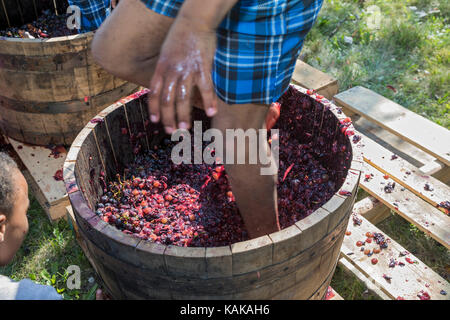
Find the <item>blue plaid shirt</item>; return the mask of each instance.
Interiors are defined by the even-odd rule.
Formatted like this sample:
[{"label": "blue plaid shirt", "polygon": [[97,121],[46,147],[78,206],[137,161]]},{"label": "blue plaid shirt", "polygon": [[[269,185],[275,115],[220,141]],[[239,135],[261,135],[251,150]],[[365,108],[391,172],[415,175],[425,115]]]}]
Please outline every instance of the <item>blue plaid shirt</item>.
[{"label": "blue plaid shirt", "polygon": [[[269,104],[277,100],[288,88],[296,62],[302,48],[304,39],[316,20],[324,0],[239,0],[227,14],[217,29],[217,49],[215,55],[212,76],[217,96],[229,104],[244,104],[248,103]],[[141,0],[150,10],[169,17],[175,18],[185,0]]]},{"label": "blue plaid shirt", "polygon": [[266,36],[274,36],[297,32],[310,29],[315,21],[322,4],[322,1],[306,0],[239,0],[236,4],[230,11],[222,22],[219,27],[228,30],[244,34],[248,34]]},{"label": "blue plaid shirt", "polygon": [[[266,36],[273,36],[302,31],[310,29],[315,21],[322,5],[322,1],[312,0],[239,0],[226,16],[219,26],[219,28],[243,34],[248,34]],[[181,6],[185,0],[142,0],[149,8],[161,14],[175,18]]]},{"label": "blue plaid shirt", "polygon": [[87,32],[96,30],[102,23],[110,13],[110,0],[68,0],[69,5],[79,6],[81,14],[80,28],[78,32]]}]

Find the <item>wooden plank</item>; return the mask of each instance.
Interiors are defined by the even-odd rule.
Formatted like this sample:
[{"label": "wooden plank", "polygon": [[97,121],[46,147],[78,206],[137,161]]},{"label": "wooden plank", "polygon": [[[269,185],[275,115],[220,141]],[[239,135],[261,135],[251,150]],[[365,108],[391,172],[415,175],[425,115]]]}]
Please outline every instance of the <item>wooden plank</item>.
[{"label": "wooden plank", "polygon": [[438,172],[444,168],[447,167],[443,163],[437,160],[436,161],[432,161],[425,164],[419,168],[421,172],[428,175],[432,175]]},{"label": "wooden plank", "polygon": [[320,255],[316,255],[305,260],[298,269],[293,272],[294,277],[291,281],[291,285],[287,284],[282,291],[276,290],[273,291],[277,293],[271,298],[278,300],[293,300],[291,299],[300,300],[304,300],[309,298],[318,288],[318,284],[322,282],[326,276],[320,274],[320,263],[322,256]]},{"label": "wooden plank", "polygon": [[[449,296],[440,294],[442,289],[449,293],[450,288],[450,284],[444,279],[428,267],[411,253],[403,256],[399,253],[403,253],[407,250],[390,238],[388,241],[388,248],[384,249],[379,253],[368,257],[356,244],[357,241],[365,241],[367,232],[376,233],[383,233],[362,216],[358,215],[362,222],[359,226],[350,221],[347,229],[351,234],[345,236],[341,250],[342,256],[375,285],[388,297],[391,299],[403,298],[407,300],[412,299],[419,299],[418,295],[423,291],[428,293],[433,300],[447,300]],[[372,250],[380,247],[373,241],[370,243],[365,243],[363,248]],[[393,268],[388,266],[392,258],[394,261],[404,263],[404,266],[396,265]],[[375,265],[371,263],[372,258],[379,259]],[[392,278],[388,281],[383,276],[383,274]],[[414,262],[412,264],[407,261],[407,258]]]},{"label": "wooden plank", "polygon": [[178,247],[180,246],[168,245],[164,253],[165,262],[169,275],[191,277],[198,278],[205,277],[206,273],[206,248],[196,247]]},{"label": "wooden plank", "polygon": [[273,242],[268,235],[249,240],[238,242],[231,245],[232,259],[232,269],[233,275],[237,275],[259,270],[271,265],[272,265]]},{"label": "wooden plank", "polygon": [[58,170],[62,170],[67,153],[63,152],[57,157],[51,156],[51,152],[48,148],[23,144],[8,137],[9,142],[20,158],[32,178],[31,185],[34,185],[35,194],[36,198],[48,215],[51,221],[56,220],[66,215],[66,206],[70,204],[63,181],[57,181],[54,177]]},{"label": "wooden plank", "polygon": [[94,32],[90,32],[86,33],[68,36],[42,39],[4,38],[0,39],[0,53],[3,54],[35,56],[40,56],[53,55],[86,51],[89,43],[93,38]]},{"label": "wooden plank", "polygon": [[300,252],[309,248],[316,243],[327,234],[329,221],[330,213],[324,209],[320,208],[314,212],[310,215],[302,219],[294,224],[301,230],[300,239],[297,250]]},{"label": "wooden plank", "polygon": [[[111,140],[111,143],[114,148],[113,152],[116,156],[116,160],[118,161],[118,169],[123,168],[128,164],[132,162],[134,157],[133,148],[130,142],[130,136],[131,132],[127,118],[126,111],[121,102],[119,102],[107,108],[113,108],[114,110],[108,109],[109,113],[107,117],[105,117],[107,132]],[[126,134],[122,134],[123,127],[126,129]]]},{"label": "wooden plank", "polygon": [[106,171],[103,164],[105,162],[102,158],[101,153],[102,153],[98,147],[97,141],[95,137],[94,131],[92,129],[92,133],[86,137],[81,148],[80,154],[85,160],[79,164],[84,163],[88,166],[84,167],[86,168],[80,167],[80,171],[85,171],[81,174],[89,177],[88,183],[85,187],[85,196],[92,205],[93,210],[95,210],[95,205],[100,197],[103,195],[103,187],[100,182],[100,178],[103,176]]},{"label": "wooden plank", "polygon": [[443,245],[450,249],[450,218],[440,211],[424,201],[413,193],[397,184],[389,194],[384,190],[388,183],[392,184],[396,182],[389,178],[387,180],[384,174],[368,164],[366,162],[363,166],[363,176],[368,174],[373,175],[370,180],[362,179],[360,185],[363,189],[382,202],[397,214],[398,214]]},{"label": "wooden plank", "polygon": [[332,277],[334,273],[334,269],[333,267],[333,272],[330,273],[326,279],[322,284],[308,299],[309,300],[324,300],[326,295],[327,290],[330,284]]},{"label": "wooden plank", "polygon": [[356,203],[353,208],[353,212],[360,214],[368,220],[375,225],[383,221],[391,215],[389,208],[385,206],[382,202],[371,196],[369,196],[361,200]]},{"label": "wooden plank", "polygon": [[273,257],[272,259],[274,264],[282,262],[289,259],[294,256],[298,254],[299,250],[298,247],[301,242],[301,231],[295,224],[289,227],[268,235],[273,243]]},{"label": "wooden plank", "polygon": [[10,109],[19,112],[42,114],[43,113],[51,114],[55,116],[60,113],[71,113],[69,114],[84,113],[90,111],[94,111],[96,114],[117,100],[134,92],[138,89],[137,85],[130,83],[126,83],[123,85],[119,86],[112,90],[100,93],[99,95],[89,97],[89,103],[87,104],[83,99],[79,100],[61,101],[52,102],[52,101],[41,102],[29,101],[21,101],[14,99],[10,99],[2,96],[1,101],[1,107],[7,110],[4,111],[8,113]]},{"label": "wooden plank", "polygon": [[384,97],[364,87],[358,86],[333,96],[337,103],[346,107],[353,111],[358,113],[376,123],[387,130],[401,137],[412,144],[425,151],[431,154],[448,166],[450,165],[450,144],[441,142],[450,141],[450,131],[436,124]]},{"label": "wooden plank", "polygon": [[73,211],[71,205],[67,205],[69,206],[66,206],[66,216],[68,221],[73,228],[73,229],[76,241],[77,240],[78,244],[82,250],[89,262],[97,274],[99,274],[98,268],[96,264],[95,265],[95,260],[94,258],[89,251],[87,247],[86,241],[79,232],[78,228]]},{"label": "wooden plank", "polygon": [[317,290],[318,284],[322,283],[333,270],[337,260],[348,219],[347,215],[333,232],[321,239],[308,249],[303,251],[283,262],[271,265],[259,270],[259,272],[250,272],[237,277],[232,277],[236,280],[235,285],[245,291],[244,286],[254,288],[258,286],[265,286],[272,282],[271,292],[271,297],[278,299],[307,299]]},{"label": "wooden plank", "polygon": [[86,244],[84,240],[81,236],[79,232],[78,226],[76,222],[74,213],[71,205],[67,206],[66,207],[66,214],[67,220],[70,226],[72,227],[75,237],[83,251],[87,256],[87,252],[88,253]]},{"label": "wooden plank", "polygon": [[397,136],[374,123],[352,112],[348,108],[342,107],[346,115],[353,113],[350,117],[356,130],[360,133],[371,139],[381,146],[405,160],[420,169],[420,171],[426,175],[430,175],[439,180],[447,184],[450,184],[450,168],[432,156]]},{"label": "wooden plank", "polygon": [[29,192],[33,195],[44,210],[45,212],[46,210],[47,215],[49,214],[48,209],[49,204],[46,201],[41,191],[30,173],[30,172],[26,169],[21,170],[21,171],[25,178],[27,182],[29,188]]},{"label": "wooden plank", "polygon": [[[437,159],[431,155],[418,148],[394,134],[386,130],[380,126],[359,115],[355,114],[356,115],[351,117],[353,124],[356,130],[368,137],[388,150],[397,154],[415,166],[420,167],[428,163],[437,161]],[[345,114],[350,111],[348,108],[342,107]]]},{"label": "wooden plank", "polygon": [[165,263],[164,254],[167,246],[161,244],[155,243],[148,241],[140,241],[136,248],[136,258],[141,266],[146,269],[151,271],[151,272],[163,274],[167,274],[167,268]]},{"label": "wooden plank", "polygon": [[[287,261],[273,265],[267,268],[262,269],[259,273],[258,281],[263,280],[260,282],[274,281],[271,290],[273,299],[308,299],[317,289],[319,284],[326,280],[328,275],[332,275],[338,256],[343,238],[348,217],[344,217],[342,221],[336,229],[331,233],[327,235],[310,248],[301,252]],[[243,276],[252,276],[256,273],[249,273]],[[239,285],[242,286],[243,279],[239,279]],[[255,279],[250,279],[253,283]]]},{"label": "wooden plank", "polygon": [[21,71],[44,72],[50,73],[56,71],[73,69],[74,68],[87,66],[87,58],[86,51],[82,51],[80,52],[70,52],[62,55],[34,56],[19,56],[16,54],[0,54],[0,61],[2,61],[2,69],[14,72],[15,71]]},{"label": "wooden plank", "polygon": [[433,177],[447,184],[448,185],[450,185],[450,167],[448,166],[444,166],[446,167],[441,170],[440,170],[437,172],[432,174]]},{"label": "wooden plank", "polygon": [[316,92],[330,100],[332,99],[332,97],[338,93],[338,81],[330,76],[311,66],[298,59],[293,73],[292,80],[294,83],[308,89],[316,90]]},{"label": "wooden plank", "polygon": [[75,216],[72,209],[71,205],[70,205],[66,207],[66,210],[67,220],[69,224],[74,231],[77,237],[78,235],[78,227],[76,223]]},{"label": "wooden plank", "polygon": [[[436,207],[442,202],[450,200],[450,187],[436,179],[420,172],[420,169],[414,166],[395,154],[387,150],[362,134],[363,142],[363,156],[365,161],[394,180],[401,185],[432,205]],[[438,208],[442,211],[447,213],[444,208]],[[426,185],[430,186],[428,191]]]}]

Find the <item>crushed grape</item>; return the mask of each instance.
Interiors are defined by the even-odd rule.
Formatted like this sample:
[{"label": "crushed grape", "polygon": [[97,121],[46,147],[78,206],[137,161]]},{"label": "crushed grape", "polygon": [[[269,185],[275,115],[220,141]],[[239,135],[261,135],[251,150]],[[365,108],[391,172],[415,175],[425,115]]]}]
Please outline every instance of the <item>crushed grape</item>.
[{"label": "crushed grape", "polygon": [[4,30],[0,30],[0,36],[18,38],[29,38],[44,39],[54,37],[73,35],[79,32],[75,29],[68,29],[67,24],[68,14],[61,14],[57,15],[50,10],[44,10],[40,16],[35,21],[26,24],[20,27],[11,27]]}]

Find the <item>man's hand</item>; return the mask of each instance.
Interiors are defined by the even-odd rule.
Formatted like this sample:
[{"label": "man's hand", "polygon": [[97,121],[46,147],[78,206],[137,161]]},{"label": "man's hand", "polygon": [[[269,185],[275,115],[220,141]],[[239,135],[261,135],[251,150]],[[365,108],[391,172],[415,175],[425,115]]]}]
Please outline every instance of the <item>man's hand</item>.
[{"label": "man's hand", "polygon": [[195,21],[189,20],[182,17],[178,17],[171,28],[163,44],[156,68],[150,83],[149,111],[152,122],[157,122],[161,119],[167,133],[171,134],[176,128],[189,129],[191,112],[191,98],[194,87],[199,89],[207,116],[213,116],[217,111],[217,100],[211,78],[211,71],[216,45],[216,35],[213,29],[198,26]]}]

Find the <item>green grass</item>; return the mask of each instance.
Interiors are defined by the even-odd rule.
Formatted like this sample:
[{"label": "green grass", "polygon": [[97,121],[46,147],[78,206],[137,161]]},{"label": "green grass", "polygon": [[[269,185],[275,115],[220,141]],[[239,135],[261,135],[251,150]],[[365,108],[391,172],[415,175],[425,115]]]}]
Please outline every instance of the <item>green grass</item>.
[{"label": "green grass", "polygon": [[[315,26],[307,36],[301,56],[305,62],[337,78],[341,91],[359,85],[364,86],[445,127],[450,129],[450,104],[449,100],[450,84],[450,56],[449,1],[432,1],[405,0],[397,1],[335,1],[325,1]],[[367,13],[367,8],[373,5],[379,6],[381,13],[380,29],[370,28],[371,15]],[[428,12],[437,7],[440,11],[421,18],[415,13],[421,11]],[[344,40],[345,36],[353,38],[353,44],[347,44]],[[387,87],[389,85],[396,89],[397,93]],[[410,6],[418,7],[415,11],[408,8]]]},{"label": "green grass", "polygon": [[[429,236],[420,231],[417,227],[391,211],[391,216],[376,225],[382,232],[419,258],[424,263],[434,271],[448,281],[450,281],[450,251]],[[332,280],[331,285],[345,300],[374,300],[379,298],[367,290],[366,286],[353,275],[346,272],[343,268],[338,265]],[[370,195],[359,187],[356,202]]]}]

